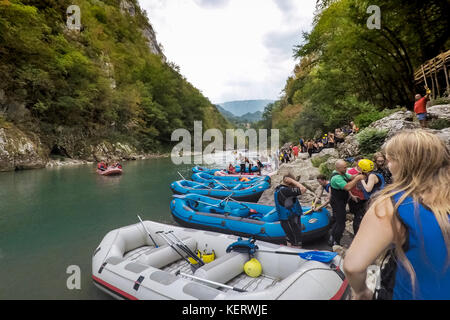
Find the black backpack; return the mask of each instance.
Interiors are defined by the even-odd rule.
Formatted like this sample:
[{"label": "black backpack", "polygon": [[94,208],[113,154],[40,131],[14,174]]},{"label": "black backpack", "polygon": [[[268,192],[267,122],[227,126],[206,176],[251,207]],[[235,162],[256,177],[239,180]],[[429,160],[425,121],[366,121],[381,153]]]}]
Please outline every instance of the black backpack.
[{"label": "black backpack", "polygon": [[[373,297],[373,300],[392,300],[393,295],[393,291],[395,284],[395,279],[397,267],[397,260],[395,254],[395,248],[390,248],[383,259],[381,266],[380,279],[380,287],[375,289]],[[386,264],[385,264],[386,258],[387,260]]]}]

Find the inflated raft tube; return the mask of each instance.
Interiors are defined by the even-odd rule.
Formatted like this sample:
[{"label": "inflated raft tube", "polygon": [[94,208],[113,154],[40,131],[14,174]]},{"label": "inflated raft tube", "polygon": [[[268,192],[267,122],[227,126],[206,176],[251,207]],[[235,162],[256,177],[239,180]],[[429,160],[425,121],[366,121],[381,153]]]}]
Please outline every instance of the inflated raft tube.
[{"label": "inflated raft tube", "polygon": [[262,181],[266,181],[270,183],[271,179],[269,176],[247,176],[249,177],[243,176],[243,177],[238,175],[236,176],[224,175],[226,176],[216,176],[208,173],[200,172],[198,173],[194,173],[191,178],[195,181],[202,183],[207,183],[211,182],[218,181],[222,183],[235,184],[241,184],[239,183],[247,184],[251,184]]},{"label": "inflated raft tube", "polygon": [[[262,265],[262,274],[255,278],[248,277],[244,270],[244,265],[249,259],[248,253],[231,252],[227,253],[227,248],[238,240],[236,236],[185,228],[149,221],[144,221],[145,228],[149,231],[155,243],[150,239],[141,223],[123,227],[109,232],[94,251],[92,259],[92,276],[94,284],[101,290],[118,299],[147,300],[324,300],[349,299],[350,288],[342,270],[343,260],[337,255],[330,263],[307,260],[297,255],[262,252],[262,250],[301,253],[307,250],[289,248],[261,241],[256,241],[258,248],[254,256]],[[192,270],[187,261],[171,247],[157,231],[172,232],[191,250],[214,250],[216,258],[211,262]],[[196,281],[188,276],[198,277]]]},{"label": "inflated raft tube", "polygon": [[263,192],[270,187],[270,184],[266,181],[259,182],[255,184],[248,185],[244,184],[230,185],[215,182],[207,183],[200,183],[195,181],[182,180],[171,183],[170,188],[174,194],[189,194],[189,193],[207,196],[222,199],[231,196],[238,201],[257,202],[260,198]]},{"label": "inflated raft tube", "polygon": [[[276,207],[253,203],[228,201],[224,201],[200,195],[192,194],[188,194],[184,196],[175,196],[170,205],[171,212],[176,222],[183,226],[199,229],[219,232],[246,237],[254,237],[257,239],[274,243],[284,243],[286,239],[286,235],[280,223]],[[327,236],[330,226],[330,215],[327,209],[316,212],[312,212],[310,207],[301,207],[304,213],[301,217],[302,231],[302,242],[309,242]]]},{"label": "inflated raft tube", "polygon": [[117,175],[123,174],[122,173],[122,169],[115,167],[109,167],[104,171],[97,169],[97,173],[104,176]]}]

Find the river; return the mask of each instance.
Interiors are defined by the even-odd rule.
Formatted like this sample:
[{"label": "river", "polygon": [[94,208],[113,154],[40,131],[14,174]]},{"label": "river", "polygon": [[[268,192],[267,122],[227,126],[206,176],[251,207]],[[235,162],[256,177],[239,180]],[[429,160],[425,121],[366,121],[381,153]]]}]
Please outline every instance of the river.
[{"label": "river", "polygon": [[[35,299],[94,300],[111,298],[93,285],[91,277],[91,259],[93,252],[106,234],[111,230],[139,222],[137,214],[144,220],[151,220],[176,225],[170,213],[169,205],[172,193],[169,187],[170,183],[180,179],[180,174],[187,178],[191,177],[193,164],[175,165],[170,158],[159,158],[147,160],[130,161],[123,163],[124,175],[106,177],[96,174],[94,165],[67,166],[34,170],[0,173],[0,300],[11,299]],[[69,290],[67,284],[73,275],[73,266],[79,267],[81,275],[81,288]],[[212,158],[223,168],[229,159],[219,154]],[[322,242],[312,244],[309,248],[328,249]]]},{"label": "river", "polygon": [[[137,213],[144,220],[153,220],[165,223],[176,224],[172,219],[169,208],[172,193],[168,185],[173,181],[180,179],[177,170],[185,177],[190,177],[192,165],[175,166],[169,158],[133,161],[124,163],[124,174],[120,176],[103,177],[95,173],[95,166],[85,165],[3,173],[0,174],[0,299],[110,299],[92,284],[91,275],[91,255],[107,232],[113,229],[138,222]],[[68,290],[66,283],[72,273],[66,273],[68,266],[79,266],[81,273],[81,289]]]}]

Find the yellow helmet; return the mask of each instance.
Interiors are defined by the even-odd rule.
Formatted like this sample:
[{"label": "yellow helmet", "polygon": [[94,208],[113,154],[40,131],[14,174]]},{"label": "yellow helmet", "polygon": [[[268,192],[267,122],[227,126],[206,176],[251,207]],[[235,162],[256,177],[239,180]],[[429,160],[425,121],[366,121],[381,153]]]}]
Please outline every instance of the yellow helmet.
[{"label": "yellow helmet", "polygon": [[260,276],[262,272],[262,267],[260,263],[257,259],[253,258],[251,260],[247,261],[244,265],[244,270],[247,275],[251,277],[256,278]]},{"label": "yellow helmet", "polygon": [[215,253],[213,249],[211,253],[206,253],[206,251],[205,249],[202,255],[202,259],[205,264],[209,263],[215,260]]},{"label": "yellow helmet", "polygon": [[368,159],[363,159],[358,162],[358,166],[360,167],[362,171],[366,173],[370,172],[374,170],[375,166],[373,162],[374,161],[372,161]]}]

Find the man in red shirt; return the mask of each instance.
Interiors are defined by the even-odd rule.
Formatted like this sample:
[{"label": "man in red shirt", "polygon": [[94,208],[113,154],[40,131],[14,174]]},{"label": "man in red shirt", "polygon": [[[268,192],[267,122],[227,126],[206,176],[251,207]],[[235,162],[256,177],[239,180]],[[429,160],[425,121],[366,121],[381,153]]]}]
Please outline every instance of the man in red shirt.
[{"label": "man in red shirt", "polygon": [[416,101],[414,107],[414,111],[416,114],[420,124],[422,128],[425,128],[427,124],[426,122],[427,114],[426,104],[429,99],[430,91],[428,88],[426,94],[423,98],[420,94],[416,94],[415,99]]}]

